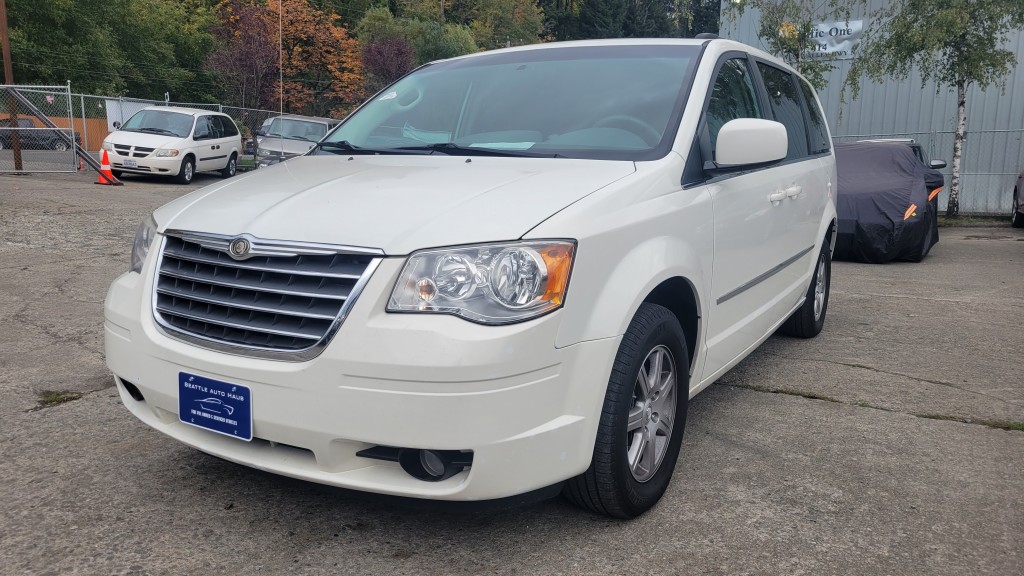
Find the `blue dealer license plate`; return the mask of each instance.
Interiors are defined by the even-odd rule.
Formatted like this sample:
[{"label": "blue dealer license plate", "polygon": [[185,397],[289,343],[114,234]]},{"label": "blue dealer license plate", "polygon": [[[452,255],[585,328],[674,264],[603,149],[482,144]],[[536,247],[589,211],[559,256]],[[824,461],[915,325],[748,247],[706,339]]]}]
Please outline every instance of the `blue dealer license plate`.
[{"label": "blue dealer license plate", "polygon": [[210,430],[218,433],[248,441],[252,440],[252,423],[251,390],[245,386],[223,382],[186,373],[179,372],[179,419],[184,423]]}]

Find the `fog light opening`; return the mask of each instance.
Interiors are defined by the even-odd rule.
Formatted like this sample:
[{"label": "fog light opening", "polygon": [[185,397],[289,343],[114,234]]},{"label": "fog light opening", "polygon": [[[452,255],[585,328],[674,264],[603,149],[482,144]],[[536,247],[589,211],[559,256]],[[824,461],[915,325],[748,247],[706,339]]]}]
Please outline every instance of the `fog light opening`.
[{"label": "fog light opening", "polygon": [[453,476],[464,469],[463,463],[455,463],[447,451],[442,451],[411,449],[403,449],[399,451],[398,460],[404,471],[415,478],[420,480],[434,482],[444,480]]},{"label": "fog light opening", "polygon": [[140,402],[144,401],[144,397],[140,390],[136,386],[130,382],[126,380],[118,378],[118,380],[128,393],[133,399]]}]

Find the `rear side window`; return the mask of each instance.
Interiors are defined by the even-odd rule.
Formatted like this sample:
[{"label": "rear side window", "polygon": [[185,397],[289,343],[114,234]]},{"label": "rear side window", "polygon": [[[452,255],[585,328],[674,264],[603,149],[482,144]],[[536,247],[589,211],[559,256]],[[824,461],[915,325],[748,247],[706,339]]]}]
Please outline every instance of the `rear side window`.
[{"label": "rear side window", "polygon": [[768,65],[758,63],[768,96],[769,103],[776,120],[785,125],[788,135],[788,151],[786,160],[793,160],[807,157],[809,153],[807,134],[803,111],[801,107],[793,77],[788,73]]},{"label": "rear side window", "polygon": [[223,126],[221,122],[221,117],[217,116],[211,116],[207,118],[209,118],[211,129],[211,137],[215,139],[224,138],[224,131]]},{"label": "rear side window", "polygon": [[830,151],[831,147],[826,124],[815,97],[815,92],[807,82],[799,79],[798,83],[803,93],[808,112],[808,117],[810,122],[809,139],[809,150],[812,155],[816,154],[827,153]]},{"label": "rear side window", "polygon": [[713,88],[706,117],[713,157],[717,157],[717,137],[721,127],[729,121],[740,118],[763,118],[747,59],[735,58],[724,62],[719,71]]},{"label": "rear side window", "polygon": [[222,129],[223,137],[230,137],[237,136],[238,132],[236,126],[230,118],[222,116],[217,116],[219,117],[214,117],[221,123]]}]

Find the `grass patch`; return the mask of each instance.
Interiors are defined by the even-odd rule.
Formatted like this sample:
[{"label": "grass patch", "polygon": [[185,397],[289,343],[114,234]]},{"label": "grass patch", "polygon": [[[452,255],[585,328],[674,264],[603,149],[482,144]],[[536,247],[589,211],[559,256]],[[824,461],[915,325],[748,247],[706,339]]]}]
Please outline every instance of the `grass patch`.
[{"label": "grass patch", "polygon": [[39,400],[37,409],[47,408],[80,399],[83,395],[82,393],[70,391],[42,391],[39,395]]}]

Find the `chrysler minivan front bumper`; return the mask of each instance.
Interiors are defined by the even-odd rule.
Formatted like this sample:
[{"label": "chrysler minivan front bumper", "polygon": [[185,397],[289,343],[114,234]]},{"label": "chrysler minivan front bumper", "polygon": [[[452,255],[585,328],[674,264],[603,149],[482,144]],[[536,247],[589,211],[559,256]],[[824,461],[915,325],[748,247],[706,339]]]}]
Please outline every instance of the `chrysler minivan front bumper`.
[{"label": "chrysler minivan front bumper", "polygon": [[[485,500],[517,495],[555,484],[585,471],[590,462],[605,390],[620,338],[594,340],[556,349],[555,338],[561,316],[558,311],[532,321],[504,326],[482,326],[452,316],[385,313],[386,302],[405,259],[384,258],[333,340],[317,358],[299,363],[228,354],[192,345],[171,337],[155,322],[151,308],[155,258],[149,258],[141,274],[125,273],[112,284],[105,303],[105,339],[107,363],[116,377],[122,401],[133,414],[148,425],[203,452],[258,469],[329,485],[386,494],[445,500]],[[181,371],[250,388],[253,440],[248,442],[182,423],[178,416],[178,384]],[[396,462],[365,457],[366,450],[381,447],[471,453],[472,464],[453,476],[434,482],[417,479]]]}]

